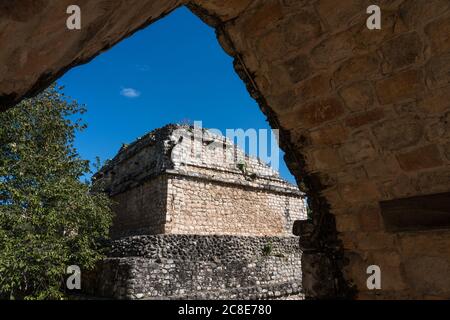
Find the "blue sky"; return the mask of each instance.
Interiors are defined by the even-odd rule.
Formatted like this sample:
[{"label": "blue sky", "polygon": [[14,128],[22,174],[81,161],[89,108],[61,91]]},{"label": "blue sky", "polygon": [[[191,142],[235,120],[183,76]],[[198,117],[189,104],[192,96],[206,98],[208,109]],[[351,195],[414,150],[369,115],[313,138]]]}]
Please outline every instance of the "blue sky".
[{"label": "blue sky", "polygon": [[[186,8],[180,8],[168,16],[125,40],[87,64],[71,70],[59,80],[58,84],[65,86],[65,93],[87,107],[88,111],[83,118],[88,123],[88,128],[76,137],[76,146],[82,158],[94,161],[97,155],[103,161],[114,156],[123,143],[129,143],[148,132],[169,123],[201,120],[205,128],[216,128],[224,132],[226,128],[259,129],[268,129],[269,125],[256,103],[249,95],[243,83],[233,69],[232,60],[222,49],[216,39],[214,30],[206,25]],[[280,153],[280,174],[291,182],[295,181],[287,169]]]}]

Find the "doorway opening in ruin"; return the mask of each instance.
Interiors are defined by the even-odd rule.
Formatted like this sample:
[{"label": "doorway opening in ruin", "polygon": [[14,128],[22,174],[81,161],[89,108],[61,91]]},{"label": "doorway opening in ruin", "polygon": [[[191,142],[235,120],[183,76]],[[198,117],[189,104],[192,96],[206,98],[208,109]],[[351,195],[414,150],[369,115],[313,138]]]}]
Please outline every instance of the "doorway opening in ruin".
[{"label": "doorway opening in ruin", "polygon": [[[284,155],[270,133],[272,129],[265,116],[233,68],[233,59],[227,55],[219,45],[213,28],[209,27],[185,7],[181,7],[162,20],[128,38],[90,63],[72,70],[58,81],[65,87],[65,93],[88,106],[86,120],[89,129],[77,137],[77,148],[81,156],[93,162],[98,155],[101,160],[113,159],[101,173],[100,177],[114,181],[108,189],[113,199],[118,203],[116,224],[112,232],[113,237],[120,240],[130,235],[167,233],[208,236],[217,234],[249,237],[272,237],[264,243],[255,238],[229,243],[219,248],[226,254],[233,247],[257,246],[258,254],[279,259],[276,271],[292,273],[293,279],[286,279],[286,283],[264,284],[282,295],[293,292],[303,299],[301,287],[294,282],[302,277],[300,256],[292,251],[299,250],[298,239],[280,240],[277,236],[292,236],[293,221],[307,219],[307,207],[304,194],[293,189],[296,181],[284,162]],[[123,188],[120,175],[138,176],[151,163],[143,163],[138,152],[134,153],[136,139],[142,137],[141,142],[148,138],[147,132],[170,123],[190,125],[200,120],[202,128],[214,128],[228,137],[228,130],[241,130],[247,138],[243,141],[236,137],[231,143],[245,143],[240,146],[251,157],[240,160],[233,158],[246,186],[251,186],[253,194],[239,192],[238,199],[224,196],[229,189],[223,187],[215,189],[216,195],[204,194],[197,198],[193,193],[181,200],[172,190],[180,185],[187,190],[198,186],[194,183],[190,185],[174,183],[171,178],[153,183]],[[183,212],[198,210],[194,205],[233,207],[237,213],[250,212],[259,205],[259,201],[276,213],[255,211],[255,220],[248,216],[237,222],[227,217],[229,213],[207,216],[207,220],[218,221],[213,223],[195,220],[190,213],[186,219],[176,212],[178,207],[190,207]],[[170,207],[164,217],[151,219],[159,226],[145,229],[140,225],[145,218],[139,214],[144,209],[156,211],[163,207]],[[259,153],[265,131],[266,149],[274,170],[279,171],[282,179],[253,161],[252,157],[265,158]],[[125,169],[114,159],[119,150],[118,158],[125,157],[134,163],[134,169]],[[127,255],[137,243],[126,241],[119,242],[123,252],[117,253]],[[139,196],[145,193],[158,193],[160,189],[169,190],[162,198]],[[270,198],[255,198],[251,201],[245,198],[274,191]],[[201,240],[187,238],[186,244],[198,243],[203,246]],[[284,266],[281,259],[287,259],[296,265]],[[144,202],[159,204],[155,207],[144,204],[140,206],[134,203]],[[250,286],[248,279],[241,278],[242,286]],[[270,177],[263,181],[258,181],[260,175]],[[251,141],[253,131],[257,137],[258,141]],[[127,212],[122,218],[118,212]],[[213,202],[218,197],[222,202]],[[263,190],[268,186],[274,190]],[[279,228],[280,220],[285,224]],[[248,187],[239,186],[241,191]],[[175,245],[169,241],[166,246]],[[221,179],[220,184],[228,183]],[[178,255],[170,251],[169,255]]]}]

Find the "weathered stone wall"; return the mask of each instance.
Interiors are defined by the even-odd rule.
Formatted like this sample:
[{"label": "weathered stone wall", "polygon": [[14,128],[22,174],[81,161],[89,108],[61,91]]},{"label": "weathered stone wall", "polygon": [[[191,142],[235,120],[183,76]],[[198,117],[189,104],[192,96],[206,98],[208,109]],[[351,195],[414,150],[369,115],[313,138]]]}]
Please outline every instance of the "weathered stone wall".
[{"label": "weathered stone wall", "polygon": [[278,173],[256,158],[250,157],[223,137],[216,135],[205,129],[195,129],[189,126],[168,125],[151,132],[129,145],[123,146],[116,157],[108,162],[95,176],[97,183],[107,190],[115,203],[112,237],[117,238],[128,235],[151,234],[193,234],[206,235],[217,234],[262,236],[277,235],[292,235],[293,221],[306,219],[306,205],[304,197],[297,187],[281,179]]},{"label": "weathered stone wall", "polygon": [[[5,44],[0,52],[0,106],[3,110],[23,97],[42,89],[71,67],[87,61],[134,31],[163,16],[184,2],[205,21],[216,28],[219,40],[225,51],[235,58],[235,69],[245,82],[273,127],[281,129],[281,146],[286,152],[288,165],[299,181],[305,184],[314,214],[312,222],[298,225],[302,235],[301,244],[304,249],[305,283],[310,297],[356,297],[349,287],[354,284],[359,298],[449,298],[450,236],[448,231],[428,231],[412,233],[388,233],[384,227],[379,202],[404,197],[450,191],[449,121],[450,73],[450,2],[446,0],[341,0],[250,0],[142,1],[120,0],[109,3],[87,0],[81,4],[85,14],[85,28],[78,32],[69,32],[63,28],[66,18],[65,9],[73,0],[41,1],[11,1],[0,6],[0,41]],[[367,291],[365,269],[372,264],[380,265],[383,276],[382,290]],[[381,6],[383,29],[371,31],[366,28],[366,8],[373,3]]]},{"label": "weathered stone wall", "polygon": [[266,191],[261,189],[218,182],[213,182],[201,179],[174,175],[169,178],[167,219],[166,232],[178,234],[221,234],[262,236],[266,235],[292,235],[292,228],[294,220],[306,219],[306,207],[303,199],[296,194]]},{"label": "weathered stone wall", "polygon": [[301,294],[301,254],[296,237],[249,237],[227,236],[169,235],[158,235],[154,236],[136,236],[113,241],[110,257],[101,263],[95,273],[87,275],[83,280],[83,292],[98,297],[123,299],[262,299],[282,297]]},{"label": "weathered stone wall", "polygon": [[160,176],[152,179],[129,190],[117,194],[111,197],[114,205],[112,210],[116,213],[114,217],[114,222],[111,228],[111,238],[117,238],[128,235],[139,234],[160,234],[165,233],[167,198],[167,178]]},{"label": "weathered stone wall", "polygon": [[137,187],[144,182],[152,179],[158,176],[167,169],[173,168],[173,163],[170,157],[170,153],[174,146],[175,142],[171,142],[170,135],[175,126],[168,126],[155,130],[144,136],[138,139],[129,145],[123,145],[113,160],[108,160],[100,171],[94,175],[94,180],[112,196]]}]

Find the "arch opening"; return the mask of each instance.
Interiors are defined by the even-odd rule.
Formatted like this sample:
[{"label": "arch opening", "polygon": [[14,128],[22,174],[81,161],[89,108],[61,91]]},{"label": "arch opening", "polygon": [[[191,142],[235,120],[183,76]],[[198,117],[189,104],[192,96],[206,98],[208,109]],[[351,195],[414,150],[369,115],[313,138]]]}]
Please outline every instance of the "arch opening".
[{"label": "arch opening", "polygon": [[[431,269],[436,274],[447,276],[450,264],[447,253],[435,249],[448,247],[450,236],[447,229],[422,233],[386,232],[379,202],[445,193],[449,190],[448,122],[449,112],[449,50],[448,41],[449,2],[436,0],[429,5],[416,1],[398,1],[380,4],[384,27],[379,32],[366,29],[366,1],[349,1],[337,8],[332,0],[302,1],[271,0],[267,1],[141,1],[126,5],[124,1],[96,6],[93,1],[85,1],[91,10],[87,20],[88,29],[77,34],[69,34],[59,28],[65,19],[63,8],[66,0],[55,4],[42,0],[38,9],[22,4],[0,7],[0,27],[3,43],[15,43],[0,52],[0,60],[15,62],[5,64],[0,81],[0,105],[3,110],[26,96],[39,91],[70,68],[88,60],[135,31],[166,15],[181,4],[187,4],[192,11],[217,30],[218,39],[225,51],[233,57],[236,71],[246,84],[249,92],[269,119],[272,128],[280,128],[281,145],[291,172],[305,185],[314,214],[312,222],[297,224],[296,228],[302,235],[301,246],[308,254],[304,255],[304,282],[312,297],[399,298],[449,297],[448,278],[430,279],[427,275]],[[366,286],[366,268],[371,264],[380,265],[387,278],[383,291],[371,291]],[[44,46],[49,43],[58,43],[62,50],[53,56]],[[26,36],[9,42],[17,34]]]}]

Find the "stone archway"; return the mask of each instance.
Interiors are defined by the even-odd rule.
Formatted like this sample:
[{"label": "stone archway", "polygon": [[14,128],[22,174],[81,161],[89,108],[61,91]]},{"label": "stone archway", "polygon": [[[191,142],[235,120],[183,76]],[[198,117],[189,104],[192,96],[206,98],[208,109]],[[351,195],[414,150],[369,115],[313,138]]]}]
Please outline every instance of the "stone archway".
[{"label": "stone archway", "polygon": [[[414,203],[431,203],[427,196],[448,192],[450,188],[450,40],[450,4],[447,0],[417,1],[410,0],[378,1],[382,11],[382,29],[371,31],[366,28],[366,9],[372,2],[367,0],[306,0],[302,1],[282,0],[197,0],[193,1],[167,0],[75,1],[17,0],[0,3],[0,40],[4,45],[0,51],[0,109],[5,110],[25,97],[37,93],[72,67],[87,62],[122,39],[185,4],[205,22],[216,28],[219,41],[226,52],[235,58],[235,68],[273,127],[281,130],[281,145],[290,169],[307,191],[315,214],[311,222],[297,225],[295,230],[302,235],[304,284],[308,296],[315,297],[403,298],[450,297],[450,257],[449,253],[450,231],[431,231],[424,215],[429,211],[448,212],[448,195],[442,195],[437,209],[424,208],[417,213],[408,199],[398,203],[391,200],[416,196],[425,196]],[[83,27],[79,32],[65,29],[66,8],[75,2],[83,9]],[[366,286],[366,267],[373,264],[379,265],[383,273],[382,291],[369,291]],[[415,226],[420,232],[394,232],[408,216],[409,211],[419,215]]]}]

